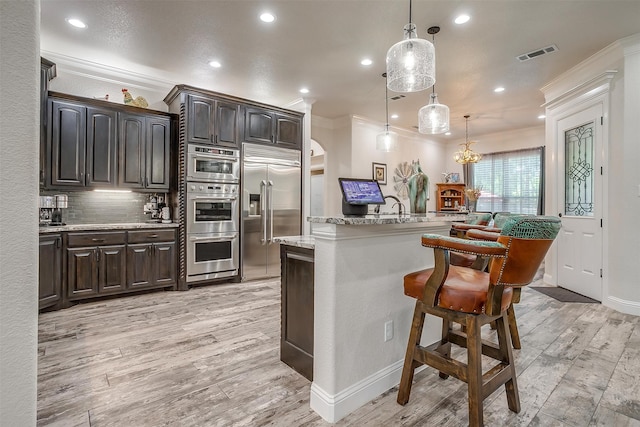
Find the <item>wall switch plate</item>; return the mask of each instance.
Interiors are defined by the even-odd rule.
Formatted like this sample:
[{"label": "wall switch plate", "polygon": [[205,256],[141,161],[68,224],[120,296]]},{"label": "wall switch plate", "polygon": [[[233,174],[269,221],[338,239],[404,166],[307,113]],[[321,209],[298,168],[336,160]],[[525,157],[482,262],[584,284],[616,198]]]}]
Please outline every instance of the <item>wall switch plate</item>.
[{"label": "wall switch plate", "polygon": [[384,340],[385,342],[390,341],[393,337],[393,320],[388,320],[390,321],[385,322],[384,329]]}]

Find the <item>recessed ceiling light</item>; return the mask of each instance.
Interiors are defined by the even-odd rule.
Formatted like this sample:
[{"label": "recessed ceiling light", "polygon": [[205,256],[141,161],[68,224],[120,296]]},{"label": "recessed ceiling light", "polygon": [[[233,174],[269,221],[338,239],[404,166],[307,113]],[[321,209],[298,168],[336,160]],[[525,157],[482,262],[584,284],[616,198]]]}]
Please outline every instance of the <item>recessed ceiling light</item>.
[{"label": "recessed ceiling light", "polygon": [[454,22],[457,24],[463,24],[469,21],[470,20],[470,16],[465,14],[462,14],[455,18]]},{"label": "recessed ceiling light", "polygon": [[499,93],[504,91],[506,89],[503,87],[496,87],[494,90],[494,92]]},{"label": "recessed ceiling light", "polygon": [[209,65],[214,68],[219,68],[221,67],[221,63],[219,61],[213,60],[209,62]]},{"label": "recessed ceiling light", "polygon": [[446,131],[445,136],[450,136],[451,134],[451,132],[447,132]]},{"label": "recessed ceiling light", "polygon": [[361,65],[367,66],[372,65],[373,61],[371,59],[367,58],[363,59],[362,58]]},{"label": "recessed ceiling light", "polygon": [[268,12],[267,12],[260,14],[260,20],[264,22],[269,23],[274,22],[276,18],[275,15],[272,14]]},{"label": "recessed ceiling light", "polygon": [[547,117],[543,114],[541,115],[540,116],[539,114],[538,119],[544,119]]},{"label": "recessed ceiling light", "polygon": [[78,28],[83,28],[81,29],[87,28],[87,25],[82,21],[78,19],[74,18],[67,18],[66,21],[71,25]]},{"label": "recessed ceiling light", "polygon": [[309,93],[309,89],[307,88],[301,88],[299,91],[299,92],[304,94]]},{"label": "recessed ceiling light", "polygon": [[393,119],[397,119],[399,117],[398,114],[392,114],[390,117]]}]

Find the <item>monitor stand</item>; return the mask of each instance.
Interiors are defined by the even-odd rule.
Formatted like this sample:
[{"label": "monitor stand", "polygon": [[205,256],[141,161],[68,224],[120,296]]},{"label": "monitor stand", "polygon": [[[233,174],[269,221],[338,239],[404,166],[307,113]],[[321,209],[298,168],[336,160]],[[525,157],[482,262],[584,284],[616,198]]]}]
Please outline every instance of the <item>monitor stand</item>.
[{"label": "monitor stand", "polygon": [[350,204],[346,202],[343,197],[342,204],[342,212],[344,216],[359,216],[357,217],[365,216],[368,212],[368,204],[361,205],[359,204]]}]

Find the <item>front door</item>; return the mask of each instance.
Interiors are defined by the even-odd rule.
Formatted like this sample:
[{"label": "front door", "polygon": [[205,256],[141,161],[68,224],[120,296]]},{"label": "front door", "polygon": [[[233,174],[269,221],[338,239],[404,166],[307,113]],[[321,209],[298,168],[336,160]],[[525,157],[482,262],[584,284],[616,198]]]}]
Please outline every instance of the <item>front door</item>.
[{"label": "front door", "polygon": [[603,253],[602,246],[602,174],[601,167],[603,160],[601,156],[603,140],[601,119],[603,108],[601,103],[558,121],[557,145],[558,149],[558,199],[559,215],[562,221],[562,229],[558,236],[558,285],[578,293],[602,301],[602,282],[601,273]]}]

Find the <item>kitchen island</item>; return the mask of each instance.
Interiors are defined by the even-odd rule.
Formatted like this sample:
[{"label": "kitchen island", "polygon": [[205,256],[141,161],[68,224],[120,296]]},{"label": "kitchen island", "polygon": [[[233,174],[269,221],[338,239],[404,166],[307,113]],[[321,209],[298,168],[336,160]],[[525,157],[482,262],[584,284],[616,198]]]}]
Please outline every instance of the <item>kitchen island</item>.
[{"label": "kitchen island", "polygon": [[[415,214],[407,215],[388,214],[359,217],[309,217],[312,227],[314,254],[313,325],[313,380],[310,399],[311,408],[329,422],[335,422],[399,383],[413,310],[414,301],[403,294],[403,276],[409,272],[433,266],[433,251],[422,247],[420,237],[425,233],[448,235],[452,222],[463,221],[466,216],[458,215]],[[432,317],[425,322],[424,338],[427,342],[438,340],[441,330],[441,320]],[[288,244],[286,238],[282,238],[282,244]]]}]

